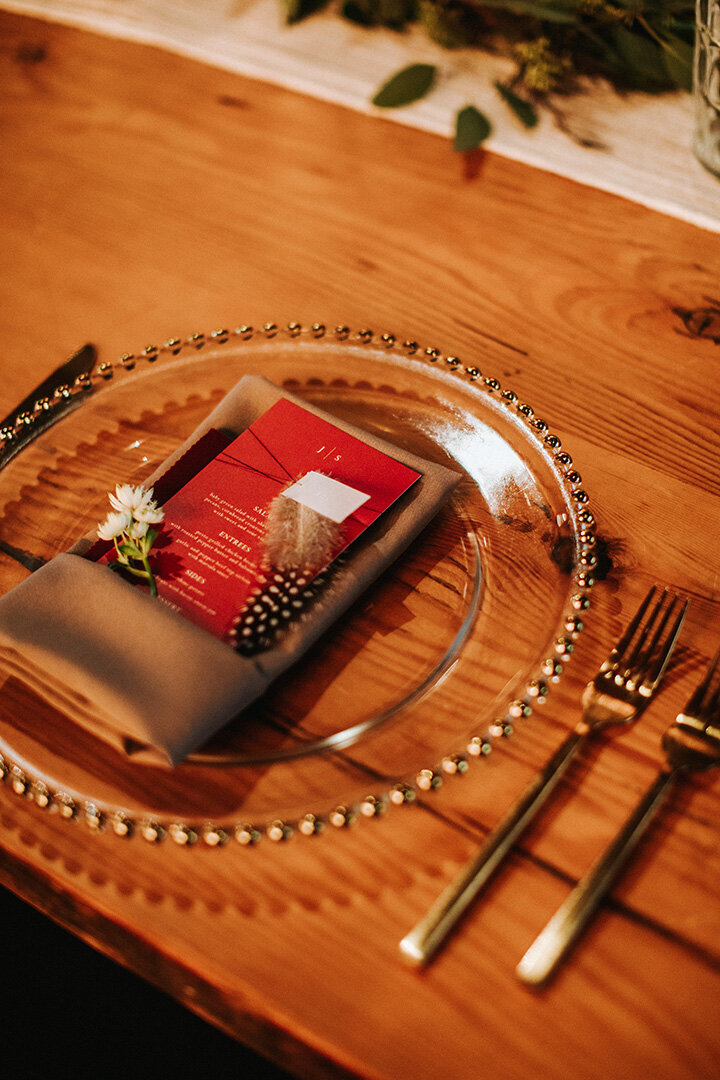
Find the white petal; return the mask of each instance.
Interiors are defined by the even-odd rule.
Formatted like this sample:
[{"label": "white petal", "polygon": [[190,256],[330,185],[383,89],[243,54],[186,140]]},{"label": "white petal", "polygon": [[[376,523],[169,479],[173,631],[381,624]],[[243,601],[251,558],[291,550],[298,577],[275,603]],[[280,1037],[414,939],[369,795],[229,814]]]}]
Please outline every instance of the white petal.
[{"label": "white petal", "polygon": [[104,540],[111,540],[119,536],[128,529],[132,521],[132,515],[127,511],[121,512],[109,513],[105,521],[98,527],[97,532],[99,537]]},{"label": "white petal", "polygon": [[127,511],[131,512],[134,506],[135,491],[129,484],[117,484],[115,494],[109,493],[109,499],[111,504],[116,511],[120,512]]},{"label": "white petal", "polygon": [[133,512],[138,508],[147,502],[147,493],[142,485],[138,485],[137,487],[131,489],[131,497],[129,503],[129,507]]},{"label": "white petal", "polygon": [[136,521],[145,522],[149,524],[158,524],[164,520],[164,511],[153,502],[151,502],[146,506],[140,507],[134,511],[134,516]]}]

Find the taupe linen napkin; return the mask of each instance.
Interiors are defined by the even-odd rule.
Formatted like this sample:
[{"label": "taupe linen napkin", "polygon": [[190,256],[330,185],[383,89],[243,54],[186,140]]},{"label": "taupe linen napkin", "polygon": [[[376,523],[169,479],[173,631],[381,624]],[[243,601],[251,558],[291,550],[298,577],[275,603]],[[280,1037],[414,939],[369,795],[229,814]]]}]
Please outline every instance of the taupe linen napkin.
[{"label": "taupe linen napkin", "polygon": [[405,451],[328,414],[258,376],[245,376],[188,439],[147,482],[150,486],[208,430],[217,427],[237,436],[283,396],[419,472],[422,477],[351,548],[320,602],[272,649],[251,658],[241,657],[232,648],[101,565],[82,557],[96,538],[86,536],[68,552],[57,556],[0,599],[0,663],[29,680],[33,688],[93,733],[141,762],[176,765],[256,698],[321,636],[423,529],[461,478],[457,473]]}]

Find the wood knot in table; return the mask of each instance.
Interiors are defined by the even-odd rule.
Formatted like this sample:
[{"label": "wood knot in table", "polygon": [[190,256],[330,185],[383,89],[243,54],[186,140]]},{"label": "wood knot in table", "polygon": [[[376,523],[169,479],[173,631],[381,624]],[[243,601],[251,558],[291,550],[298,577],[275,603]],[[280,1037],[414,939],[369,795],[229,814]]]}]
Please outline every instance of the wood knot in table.
[{"label": "wood knot in table", "polygon": [[707,339],[716,344],[720,344],[720,301],[709,298],[704,298],[707,306],[690,309],[677,307],[672,309],[674,314],[678,316],[682,321],[688,336]]}]

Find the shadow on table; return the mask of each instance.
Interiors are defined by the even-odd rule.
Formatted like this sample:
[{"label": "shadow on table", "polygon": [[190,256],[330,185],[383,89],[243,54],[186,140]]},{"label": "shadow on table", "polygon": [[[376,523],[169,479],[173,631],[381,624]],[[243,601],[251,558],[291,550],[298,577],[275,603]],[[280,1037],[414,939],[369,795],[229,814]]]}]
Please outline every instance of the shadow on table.
[{"label": "shadow on table", "polygon": [[242,1078],[249,1080],[291,1080],[290,1076],[198,1018],[159,991],[84,944],[6,890],[0,888],[3,966],[6,976],[2,1010],[2,1051],[3,1075],[23,1076],[26,1080],[113,1080],[147,1080],[170,1076],[178,1080],[191,1077]]}]

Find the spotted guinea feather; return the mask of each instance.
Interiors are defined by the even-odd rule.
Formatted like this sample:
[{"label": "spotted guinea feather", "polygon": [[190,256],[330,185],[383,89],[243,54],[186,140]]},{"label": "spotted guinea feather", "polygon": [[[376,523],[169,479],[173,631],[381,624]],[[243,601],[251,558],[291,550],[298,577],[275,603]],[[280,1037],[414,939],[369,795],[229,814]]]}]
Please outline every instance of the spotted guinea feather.
[{"label": "spotted guinea feather", "polygon": [[267,576],[259,578],[255,587],[251,591],[245,604],[234,620],[230,633],[230,639],[236,650],[246,656],[252,656],[273,647],[283,636],[292,624],[306,615],[320,598],[325,587],[333,572],[333,567],[309,580],[300,570],[268,572]]}]

